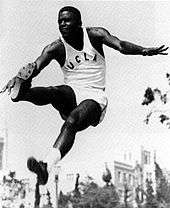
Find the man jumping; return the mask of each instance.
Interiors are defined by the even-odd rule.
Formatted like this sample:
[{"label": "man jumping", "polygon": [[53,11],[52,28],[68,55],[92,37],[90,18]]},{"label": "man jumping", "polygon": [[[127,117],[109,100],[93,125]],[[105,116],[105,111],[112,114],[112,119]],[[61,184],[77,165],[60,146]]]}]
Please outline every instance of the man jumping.
[{"label": "man jumping", "polygon": [[[99,27],[82,27],[81,15],[79,10],[70,6],[65,6],[59,12],[58,21],[61,37],[44,48],[41,55],[32,63],[30,63],[20,69],[17,75],[10,80],[2,90],[2,92],[7,90],[11,95],[12,102],[25,101],[30,102],[36,105],[45,105],[50,104],[57,110],[58,110],[64,122],[60,132],[54,144],[46,158],[42,161],[38,161],[32,157],[28,159],[27,164],[29,170],[37,174],[39,184],[44,186],[47,182],[49,173],[54,164],[61,160],[70,150],[74,143],[76,133],[85,129],[91,126],[97,126],[103,119],[105,114],[108,101],[105,92],[105,82],[106,66],[103,45],[105,45],[118,51],[123,54],[132,55],[141,55],[146,56],[159,55],[167,55],[166,50],[169,48],[164,46],[159,47],[147,48],[125,41],[120,40],[116,37],[110,34],[106,29]],[[31,87],[32,79],[38,75],[52,60],[56,60],[61,67],[64,77],[64,84],[59,86],[39,87]]]}]

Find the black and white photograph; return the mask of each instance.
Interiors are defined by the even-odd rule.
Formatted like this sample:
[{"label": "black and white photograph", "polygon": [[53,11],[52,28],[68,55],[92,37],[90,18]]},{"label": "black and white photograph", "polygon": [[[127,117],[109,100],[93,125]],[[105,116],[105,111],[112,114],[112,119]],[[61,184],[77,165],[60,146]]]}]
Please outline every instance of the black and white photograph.
[{"label": "black and white photograph", "polygon": [[73,0],[0,0],[0,145],[0,208],[164,208],[170,208],[170,60],[169,56],[170,36],[170,1],[143,1],[131,0],[127,1]]}]

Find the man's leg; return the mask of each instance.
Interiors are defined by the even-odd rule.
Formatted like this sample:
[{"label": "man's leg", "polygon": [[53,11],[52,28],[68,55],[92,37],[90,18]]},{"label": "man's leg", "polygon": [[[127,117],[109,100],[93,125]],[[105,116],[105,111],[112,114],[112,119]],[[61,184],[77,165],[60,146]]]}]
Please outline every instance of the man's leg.
[{"label": "man's leg", "polygon": [[47,183],[48,177],[48,172],[51,170],[52,166],[65,156],[70,150],[72,147],[74,143],[75,137],[77,132],[85,129],[92,125],[94,126],[97,125],[100,119],[101,113],[101,109],[99,104],[93,100],[85,100],[72,111],[64,123],[61,129],[60,133],[55,142],[52,149],[47,156],[47,158],[45,158],[44,162],[37,162],[34,158],[29,160],[28,161],[28,168],[32,171],[36,173],[40,179],[40,184],[44,185]]},{"label": "man's leg", "polygon": [[77,106],[76,102],[76,98],[74,92],[71,87],[70,87],[66,85],[57,86],[43,87],[35,87],[31,88],[31,83],[27,81],[28,82],[23,82],[20,87],[20,92],[19,90],[18,96],[15,97],[15,99],[11,97],[11,98],[13,102],[24,101],[30,102],[34,104],[39,106],[51,104],[54,108],[58,110],[61,115],[61,117],[65,120],[73,109]]},{"label": "man's leg", "polygon": [[72,111],[66,120],[62,127],[59,135],[56,141],[53,146],[55,148],[59,149],[61,153],[61,157],[63,158],[69,151],[73,145],[75,138],[76,133],[87,128],[91,125],[94,125],[98,123],[100,119],[101,113],[101,108],[99,104],[96,101],[92,100],[86,100],[84,101]]},{"label": "man's leg", "polygon": [[47,164],[48,168],[48,171],[50,171],[54,164],[55,164],[60,160],[69,152],[73,145],[75,140],[76,133],[87,128],[91,125],[96,126],[99,122],[101,114],[101,108],[99,104],[96,101],[92,100],[85,100],[72,111],[64,123],[62,127],[59,135],[54,143],[52,151],[48,154],[46,159],[44,160]]},{"label": "man's leg", "polygon": [[[76,105],[77,107],[75,94],[71,87],[64,85],[53,87],[38,87],[30,88],[31,86],[31,82],[26,81],[28,82],[23,82],[18,84],[19,88],[18,89],[16,85],[15,94],[15,96],[11,97],[11,98],[13,102],[23,101],[27,101],[40,106],[50,104],[56,109],[58,110],[61,115],[61,117],[65,120],[68,116],[76,107]],[[46,164],[42,162],[38,162],[35,158],[31,157],[30,157],[27,162],[27,166],[29,170],[37,174],[39,184],[44,185],[47,181],[48,179],[47,164]],[[52,155],[52,159],[54,158],[58,160],[60,160],[61,156],[61,154],[59,150],[53,147],[51,152],[50,150],[50,155]],[[51,160],[51,156],[48,156],[50,159]]]}]

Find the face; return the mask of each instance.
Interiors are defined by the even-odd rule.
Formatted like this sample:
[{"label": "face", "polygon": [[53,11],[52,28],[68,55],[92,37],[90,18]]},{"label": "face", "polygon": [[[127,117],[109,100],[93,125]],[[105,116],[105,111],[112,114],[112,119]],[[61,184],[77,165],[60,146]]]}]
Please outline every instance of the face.
[{"label": "face", "polygon": [[62,11],[64,12],[60,12],[59,15],[58,19],[59,29],[63,37],[67,38],[68,37],[74,35],[76,31],[77,31],[79,27],[80,29],[80,25],[79,25],[75,15],[74,14],[74,13],[67,11]]}]

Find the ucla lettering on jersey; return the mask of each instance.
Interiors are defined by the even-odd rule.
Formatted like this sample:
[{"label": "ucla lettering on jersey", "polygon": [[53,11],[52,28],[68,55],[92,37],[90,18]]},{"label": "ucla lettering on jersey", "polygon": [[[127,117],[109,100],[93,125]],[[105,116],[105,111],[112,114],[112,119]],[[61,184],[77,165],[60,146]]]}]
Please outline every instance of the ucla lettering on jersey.
[{"label": "ucla lettering on jersey", "polygon": [[105,88],[105,80],[106,66],[104,57],[96,50],[93,48],[91,44],[87,33],[86,28],[83,28],[84,38],[84,43],[83,50],[79,51],[75,49],[70,45],[62,38],[61,38],[65,47],[66,54],[66,58],[64,66],[63,65],[62,70],[64,74],[64,80],[65,84],[70,85],[79,86],[87,88],[87,87],[103,89]]},{"label": "ucla lettering on jersey", "polygon": [[85,53],[79,54],[78,53],[75,57],[74,56],[72,60],[68,60],[65,65],[67,68],[73,70],[73,69],[77,69],[77,66],[83,62],[96,62],[97,60],[97,54],[92,54],[94,55],[88,54],[84,52]]}]

